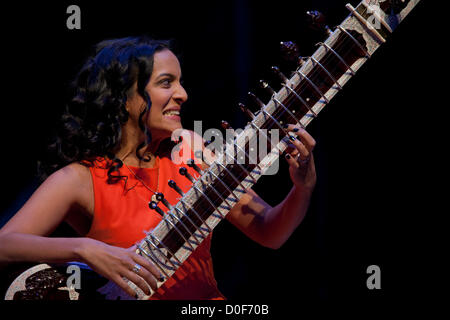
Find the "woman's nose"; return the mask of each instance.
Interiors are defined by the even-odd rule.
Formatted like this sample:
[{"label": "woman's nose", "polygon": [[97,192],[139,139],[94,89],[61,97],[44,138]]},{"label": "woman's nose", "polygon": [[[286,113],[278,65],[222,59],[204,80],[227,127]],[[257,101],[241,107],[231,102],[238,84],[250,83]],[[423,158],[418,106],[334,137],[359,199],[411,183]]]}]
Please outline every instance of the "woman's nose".
[{"label": "woman's nose", "polygon": [[188,98],[188,95],[186,91],[182,85],[180,84],[177,89],[175,93],[174,94],[174,99],[180,102],[180,103],[184,103]]}]

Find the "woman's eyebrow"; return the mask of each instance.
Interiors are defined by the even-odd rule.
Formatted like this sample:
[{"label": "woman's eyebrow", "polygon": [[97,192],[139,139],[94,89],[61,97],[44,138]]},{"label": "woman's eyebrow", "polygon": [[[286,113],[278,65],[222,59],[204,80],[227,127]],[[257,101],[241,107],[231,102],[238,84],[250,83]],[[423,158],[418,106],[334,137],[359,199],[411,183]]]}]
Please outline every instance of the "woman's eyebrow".
[{"label": "woman's eyebrow", "polygon": [[156,79],[157,80],[163,77],[167,76],[173,79],[177,78],[176,77],[176,76],[170,73],[163,73],[159,75],[158,75]]}]

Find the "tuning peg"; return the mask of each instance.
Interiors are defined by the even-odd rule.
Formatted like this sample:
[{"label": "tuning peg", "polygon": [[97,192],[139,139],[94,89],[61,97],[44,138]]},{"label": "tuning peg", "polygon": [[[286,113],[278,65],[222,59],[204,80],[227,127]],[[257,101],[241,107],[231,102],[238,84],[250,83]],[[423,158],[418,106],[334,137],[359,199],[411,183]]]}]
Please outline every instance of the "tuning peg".
[{"label": "tuning peg", "polygon": [[227,129],[232,129],[231,125],[226,121],[225,120],[221,120],[221,124],[222,128],[226,130]]},{"label": "tuning peg", "polygon": [[206,147],[210,145],[213,141],[214,140],[206,140],[204,143],[204,147]]},{"label": "tuning peg", "polygon": [[168,183],[169,186],[182,196],[184,196],[184,194],[180,188],[179,188],[174,180],[169,180]]},{"label": "tuning peg", "polygon": [[152,201],[149,202],[149,208],[156,211],[156,212],[162,216],[164,216],[164,213],[161,208],[160,209],[157,202],[152,200]]},{"label": "tuning peg", "polygon": [[255,95],[251,92],[248,92],[248,94],[255,102],[260,108],[263,108],[265,106],[263,102]]},{"label": "tuning peg", "polygon": [[174,140],[172,141],[176,144],[178,144],[182,142],[183,141],[183,137],[181,135]]},{"label": "tuning peg", "polygon": [[301,67],[302,67],[305,62],[307,61],[307,57],[299,56],[298,59],[298,66]]},{"label": "tuning peg", "polygon": [[187,161],[187,165],[195,170],[197,173],[201,174],[204,172],[194,163],[196,162],[192,159],[190,159]]},{"label": "tuning peg", "polygon": [[287,77],[283,74],[277,66],[272,66],[271,69],[284,83],[287,83],[289,81]]},{"label": "tuning peg", "polygon": [[310,27],[315,30],[319,30],[324,31],[327,35],[331,35],[332,31],[326,23],[326,18],[324,14],[319,11],[315,10],[311,10],[313,11],[307,11],[306,13],[310,18]]},{"label": "tuning peg", "polygon": [[292,63],[298,64],[301,66],[305,60],[305,58],[299,55],[299,49],[297,45],[297,44],[291,41],[287,41],[285,42],[280,42],[281,50],[282,55],[284,59]]},{"label": "tuning peg", "polygon": [[244,113],[252,120],[256,117],[255,116],[244,104],[240,103],[238,103],[238,105],[241,111]]},{"label": "tuning peg", "polygon": [[194,183],[194,178],[189,173],[185,167],[181,167],[179,170],[179,173],[184,176],[192,183]]},{"label": "tuning peg", "polygon": [[290,62],[297,62],[299,55],[299,49],[296,43],[291,41],[283,41],[281,42],[280,43],[280,48],[282,56],[284,59]]},{"label": "tuning peg", "polygon": [[215,137],[216,136],[212,135],[210,140],[206,140],[204,143],[204,147],[207,147],[208,146],[215,141]]},{"label": "tuning peg", "polygon": [[260,84],[261,88],[265,89],[269,94],[274,95],[275,93],[275,92],[267,82],[263,80],[260,80]]},{"label": "tuning peg", "polygon": [[163,194],[164,193],[157,192],[156,194],[155,192],[156,199],[159,203],[159,201],[162,202],[169,210],[173,207],[170,204],[165,198]]}]

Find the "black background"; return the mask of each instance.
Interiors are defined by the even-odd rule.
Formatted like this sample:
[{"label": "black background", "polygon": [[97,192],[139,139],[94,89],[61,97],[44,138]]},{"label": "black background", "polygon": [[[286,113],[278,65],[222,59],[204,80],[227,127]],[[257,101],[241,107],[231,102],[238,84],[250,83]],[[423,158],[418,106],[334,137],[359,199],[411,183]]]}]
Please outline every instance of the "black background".
[{"label": "black background", "polygon": [[[214,230],[212,254],[219,288],[230,299],[261,301],[287,300],[297,304],[309,299],[322,301],[337,300],[374,302],[424,294],[418,286],[432,276],[421,267],[433,265],[434,258],[422,254],[435,244],[428,242],[430,216],[437,210],[430,194],[441,175],[437,162],[428,161],[443,149],[434,142],[444,128],[436,123],[445,105],[438,97],[436,75],[444,70],[436,62],[435,22],[433,14],[421,3],[325,109],[307,129],[318,142],[314,152],[319,180],[307,216],[286,244],[276,251],[258,246],[225,221]],[[183,110],[183,125],[192,129],[194,120],[203,120],[203,128],[220,127],[220,120],[225,119],[235,128],[243,127],[247,120],[237,107],[238,101],[253,106],[245,95],[250,90],[265,98],[258,86],[259,79],[267,79],[277,88],[276,78],[270,72],[271,65],[282,65],[278,42],[290,40],[298,43],[301,55],[308,56],[314,52],[314,43],[326,40],[324,36],[308,27],[306,10],[316,9],[326,13],[330,27],[338,25],[349,14],[344,5],[348,0],[284,1],[269,3],[256,1],[174,2],[129,1],[118,4],[108,1],[60,1],[56,3],[8,4],[1,15],[14,18],[2,23],[2,73],[4,80],[2,87],[2,198],[0,211],[2,224],[19,208],[36,186],[36,163],[42,153],[66,100],[66,89],[96,42],[108,38],[145,34],[158,38],[174,38],[181,54],[184,83],[190,97]],[[283,199],[292,186],[285,164],[282,160],[279,175],[263,177],[253,189],[274,206]],[[68,30],[66,9],[72,3],[81,7],[81,30]],[[373,263],[381,268],[381,290],[368,290],[366,268]]]}]

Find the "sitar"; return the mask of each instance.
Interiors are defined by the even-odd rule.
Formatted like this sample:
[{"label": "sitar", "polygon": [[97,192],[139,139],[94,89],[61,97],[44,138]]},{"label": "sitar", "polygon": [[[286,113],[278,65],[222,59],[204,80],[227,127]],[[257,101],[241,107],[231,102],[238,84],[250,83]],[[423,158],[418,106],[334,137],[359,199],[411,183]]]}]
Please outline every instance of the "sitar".
[{"label": "sitar", "polygon": [[[199,175],[195,177],[190,176],[192,186],[174,206],[170,205],[161,194],[159,200],[169,209],[165,212],[159,208],[157,202],[151,203],[151,208],[158,211],[162,216],[162,221],[138,243],[136,252],[156,265],[164,276],[164,280],[158,282],[158,287],[162,286],[182,265],[190,255],[226,216],[235,203],[239,201],[243,194],[256,183],[287,148],[287,143],[283,140],[288,134],[284,128],[284,124],[295,124],[304,128],[309,124],[356,73],[361,67],[386,40],[417,4],[421,0],[363,0],[354,8],[350,3],[345,6],[351,13],[333,30],[327,29],[328,36],[326,40],[317,44],[317,48],[312,56],[306,59],[302,59],[300,65],[287,78],[278,68],[274,68],[282,80],[281,89],[275,92],[272,88],[270,102],[261,105],[260,110],[254,114],[246,110],[251,119],[244,129],[234,136],[233,141],[227,141],[224,150],[234,150],[232,162],[227,152],[218,153],[216,158],[207,169],[201,170],[192,159],[187,165],[193,167]],[[136,297],[132,298],[114,283],[94,273],[88,266],[77,263],[56,265],[40,264],[28,269],[17,277],[8,288],[5,299],[10,300],[47,299],[148,299],[154,294],[147,295],[128,280],[129,285],[136,293]],[[250,157],[251,140],[266,139],[271,151],[262,156]],[[70,276],[67,272],[68,266],[73,266],[74,270],[82,270],[80,288],[67,285]],[[271,129],[278,129],[279,139],[274,142]],[[245,157],[245,161],[239,161],[238,155]]]}]

